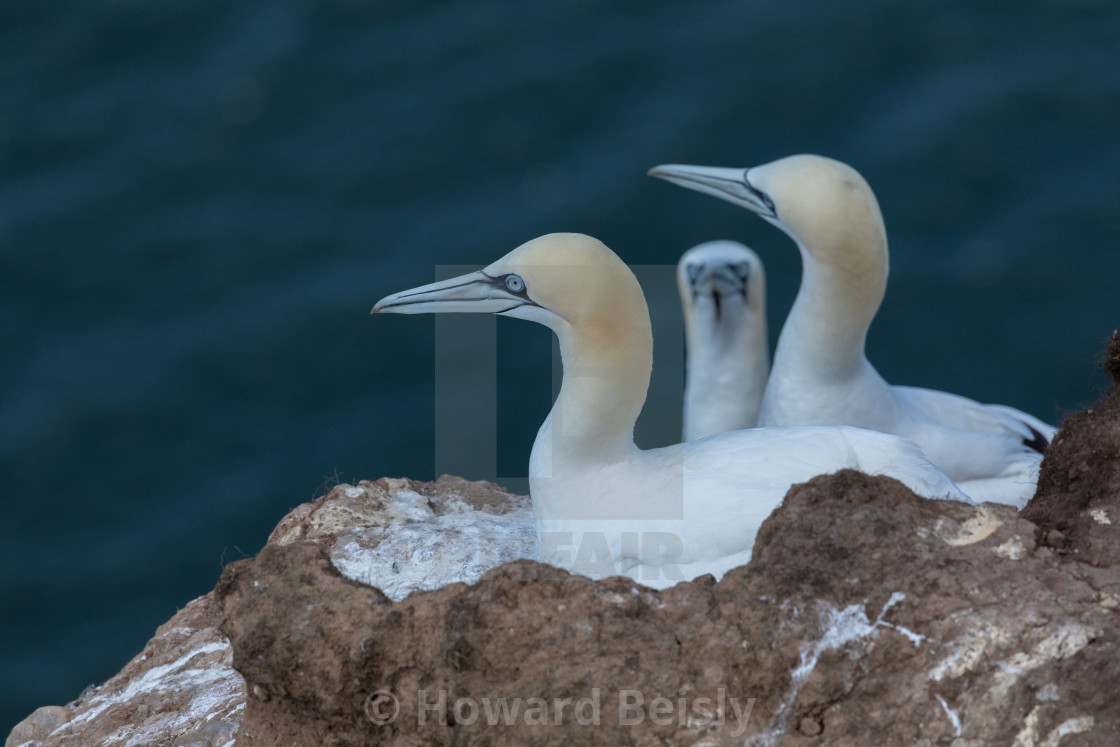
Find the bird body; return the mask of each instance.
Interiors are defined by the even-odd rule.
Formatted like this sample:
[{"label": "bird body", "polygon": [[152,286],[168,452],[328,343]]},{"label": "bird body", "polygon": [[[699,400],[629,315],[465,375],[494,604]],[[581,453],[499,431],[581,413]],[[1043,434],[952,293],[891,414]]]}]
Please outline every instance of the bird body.
[{"label": "bird body", "polygon": [[938,391],[888,385],[865,356],[866,335],[885,293],[889,264],[886,233],[876,198],[863,177],[848,165],[819,156],[798,155],[746,170],[674,165],[656,166],[650,174],[746,207],[791,236],[802,255],[803,271],[800,289],[780,334],[759,417],[759,425],[810,425],[843,424],[895,434],[915,441],[929,458],[977,501],[994,501],[1022,507],[1033,496],[1041,454],[1057,429],[1011,407],[981,404],[967,398]]},{"label": "bird body", "polygon": [[578,234],[551,234],[526,243],[482,271],[392,295],[375,304],[375,313],[484,312],[529,319],[549,326],[558,336],[564,370],[560,392],[534,443],[528,468],[542,560],[595,578],[623,574],[659,589],[709,572],[718,576],[749,559],[757,529],[794,483],[846,468],[894,477],[925,497],[971,501],[908,440],[851,428],[787,428],[737,431],[644,452],[633,441],[633,427],[644,403],[652,364],[652,337],[647,306],[638,281],[617,256],[597,240]]},{"label": "bird body", "polygon": [[681,256],[677,274],[686,331],[686,385],[684,401],[684,440],[689,441],[718,433],[756,426],[769,371],[769,355],[765,305],[765,277],[761,259],[745,245],[730,241],[714,241],[695,246]]}]

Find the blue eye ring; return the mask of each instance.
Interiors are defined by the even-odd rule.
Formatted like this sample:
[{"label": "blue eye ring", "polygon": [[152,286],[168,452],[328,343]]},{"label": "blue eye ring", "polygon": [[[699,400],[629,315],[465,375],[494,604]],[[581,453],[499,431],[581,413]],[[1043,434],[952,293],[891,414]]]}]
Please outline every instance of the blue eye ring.
[{"label": "blue eye ring", "polygon": [[766,193],[754,187],[748,183],[748,187],[753,193],[763,204],[772,215],[776,215],[776,208],[770,196]]},{"label": "blue eye ring", "polygon": [[768,194],[764,192],[760,192],[760,195],[764,203],[771,213],[776,214],[776,209],[774,204],[772,200]]},{"label": "blue eye ring", "polygon": [[755,197],[759,199],[769,212],[776,217],[776,208],[774,202],[768,194],[754,186],[750,181],[748,177],[749,170],[744,173],[743,182],[748,189]]},{"label": "blue eye ring", "polygon": [[510,274],[505,277],[505,285],[511,292],[520,293],[525,290],[525,284],[522,278],[515,274]]}]

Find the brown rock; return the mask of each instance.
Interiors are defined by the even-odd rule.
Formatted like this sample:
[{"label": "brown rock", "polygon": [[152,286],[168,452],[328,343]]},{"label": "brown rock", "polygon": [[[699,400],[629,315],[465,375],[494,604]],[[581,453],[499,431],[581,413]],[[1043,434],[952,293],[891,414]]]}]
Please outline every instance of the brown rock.
[{"label": "brown rock", "polygon": [[1039,744],[1077,733],[1080,744],[1114,744],[1120,723],[1111,695],[1120,688],[1118,611],[1104,603],[1099,587],[1120,584],[1120,571],[1098,569],[1092,579],[1035,542],[1035,528],[1008,507],[920,500],[894,480],[845,471],[795,488],[762,528],[751,566],[733,571],[717,584],[685,584],[657,593],[620,578],[597,583],[527,560],[494,569],[475,586],[456,584],[390,604],[380,593],[342,577],[313,542],[273,546],[228,568],[217,590],[239,671],[268,699],[249,699],[238,744],[656,744],[676,742],[802,744],[806,736],[832,744],[904,743]]},{"label": "brown rock", "polygon": [[139,655],[106,683],[89,689],[66,707],[50,706],[39,709],[13,729],[6,743],[7,747],[26,744],[59,747],[107,746],[128,744],[218,746],[230,744],[238,727],[245,700],[245,679],[231,667],[233,653],[226,638],[218,630],[222,614],[211,593],[193,601],[159,628]]},{"label": "brown rock", "polygon": [[71,718],[71,711],[67,708],[59,706],[44,706],[37,709],[13,729],[6,741],[5,747],[13,747],[29,742],[41,741],[45,739]]},{"label": "brown rock", "polygon": [[1098,566],[1113,566],[1120,563],[1120,510],[1115,499],[1120,493],[1120,332],[1113,332],[1104,366],[1114,381],[1111,390],[1100,403],[1065,420],[1050,446],[1041,467],[1037,494],[1022,512],[1022,517],[1038,525],[1040,541],[1078,560]]},{"label": "brown rock", "polygon": [[[403,596],[414,587],[441,579],[396,572],[377,555],[387,537],[390,555],[402,535],[423,535],[424,557],[416,559],[403,570],[433,568],[453,577],[477,578],[483,571],[507,559],[520,557],[536,547],[528,497],[512,495],[495,484],[444,476],[434,483],[391,478],[335,487],[330,494],[293,510],[274,529],[268,547],[312,541],[343,567],[353,567],[358,574],[377,577]],[[218,629],[222,616],[210,594],[195,600],[159,629],[143,651],[113,678],[66,706],[48,706],[38,709],[12,729],[5,746],[164,744],[227,747],[232,741],[248,696],[243,677],[231,667],[232,655],[228,640]],[[254,701],[270,697],[258,684],[250,688]],[[479,543],[479,535],[503,542]]]}]

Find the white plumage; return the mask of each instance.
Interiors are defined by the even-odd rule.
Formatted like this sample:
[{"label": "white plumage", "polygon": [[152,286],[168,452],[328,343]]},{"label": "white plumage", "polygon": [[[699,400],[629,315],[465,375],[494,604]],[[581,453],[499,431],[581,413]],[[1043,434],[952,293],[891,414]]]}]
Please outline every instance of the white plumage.
[{"label": "white plumage", "polygon": [[558,336],[565,371],[561,390],[534,443],[529,467],[532,501],[544,561],[594,577],[623,574],[659,589],[709,572],[718,576],[748,560],[758,528],[794,483],[846,468],[895,477],[924,497],[971,501],[909,441],[880,433],[841,427],[754,429],[721,434],[701,440],[648,451],[638,450],[633,441],[633,427],[645,400],[652,360],[652,342],[648,310],[638,282],[617,256],[597,240],[578,234],[552,234],[530,241],[479,272],[391,295],[376,303],[375,313],[486,312],[529,319],[549,326]]},{"label": "white plumage", "polygon": [[993,501],[1022,507],[1033,496],[1042,452],[1057,429],[1012,407],[980,404],[964,397],[932,390],[888,385],[864,356],[866,335],[884,295],[888,271],[887,240],[879,206],[867,182],[850,166],[818,156],[800,154],[747,170],[672,165],[656,166],[649,174],[744,206],[790,235],[802,253],[803,273],[800,290],[780,335],[759,418],[760,425],[806,425],[845,424],[899,435],[915,441],[929,458],[977,501]]},{"label": "white plumage", "polygon": [[734,241],[712,241],[692,247],[679,259],[677,277],[685,324],[687,353],[683,437],[688,441],[727,431],[755,427],[759,411],[769,371],[769,355],[765,303],[765,275],[761,261],[751,249]]}]

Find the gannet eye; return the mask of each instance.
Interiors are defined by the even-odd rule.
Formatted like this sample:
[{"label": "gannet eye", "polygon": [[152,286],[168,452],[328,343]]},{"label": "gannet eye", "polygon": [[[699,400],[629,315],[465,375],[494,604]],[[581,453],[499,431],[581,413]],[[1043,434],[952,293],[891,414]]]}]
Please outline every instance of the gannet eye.
[{"label": "gannet eye", "polygon": [[771,214],[776,215],[776,208],[770,196],[766,193],[753,187],[751,188],[754,193],[761,201],[769,211]]},{"label": "gannet eye", "polygon": [[744,177],[744,183],[753,195],[758,198],[772,215],[776,217],[776,208],[773,201],[769,195],[752,185],[746,175]]},{"label": "gannet eye", "polygon": [[732,265],[732,270],[741,281],[746,282],[750,276],[750,264],[747,262],[739,262]]},{"label": "gannet eye", "polygon": [[506,276],[505,281],[506,287],[511,291],[515,293],[521,293],[525,288],[525,284],[521,277],[515,274],[510,274]]}]

